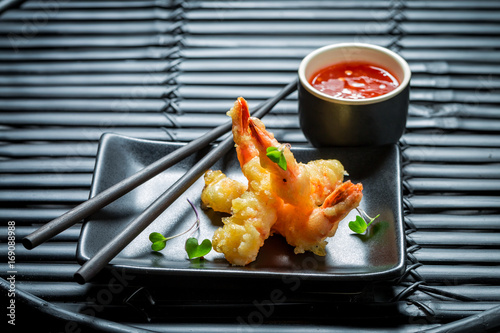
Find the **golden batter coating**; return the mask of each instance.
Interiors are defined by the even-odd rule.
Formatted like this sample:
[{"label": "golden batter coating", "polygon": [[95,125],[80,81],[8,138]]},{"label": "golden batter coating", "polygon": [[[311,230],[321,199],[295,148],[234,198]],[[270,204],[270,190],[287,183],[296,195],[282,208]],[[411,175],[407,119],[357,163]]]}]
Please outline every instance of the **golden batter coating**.
[{"label": "golden batter coating", "polygon": [[[255,260],[265,240],[274,232],[283,235],[289,244],[295,247],[295,253],[310,251],[318,255],[325,255],[326,238],[334,236],[340,222],[350,211],[358,206],[362,198],[362,185],[342,181],[345,174],[344,168],[338,160],[318,160],[303,164],[296,161],[288,145],[281,145],[258,119],[250,117],[246,101],[240,97],[228,114],[232,118],[234,139],[238,158],[243,174],[248,179],[248,187],[234,180],[229,179],[221,171],[208,171],[205,176],[205,187],[202,193],[203,206],[232,215],[223,219],[224,226],[215,231],[213,239],[213,249],[224,254],[227,260],[234,265],[245,265]],[[266,154],[268,147],[276,147],[286,160],[286,169],[270,159]]]}]

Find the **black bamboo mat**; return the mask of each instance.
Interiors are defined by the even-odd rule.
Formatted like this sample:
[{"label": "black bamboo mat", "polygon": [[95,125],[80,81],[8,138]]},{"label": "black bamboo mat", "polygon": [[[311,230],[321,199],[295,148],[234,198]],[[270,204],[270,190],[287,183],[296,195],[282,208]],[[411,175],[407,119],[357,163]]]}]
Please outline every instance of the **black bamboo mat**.
[{"label": "black bamboo mat", "polygon": [[[132,331],[132,326],[153,331],[292,331],[319,330],[403,332],[447,329],[474,332],[499,330],[498,312],[486,313],[500,304],[500,2],[449,0],[327,1],[269,0],[199,1],[29,0],[3,2],[0,11],[0,221],[1,278],[9,278],[7,221],[16,221],[15,279],[18,297],[17,326],[37,321],[48,331]],[[412,69],[411,102],[406,132],[401,140],[407,256],[407,270],[401,280],[362,287],[303,284],[279,302],[269,302],[271,292],[282,287],[260,281],[206,281],[172,278],[149,281],[102,274],[95,282],[81,286],[71,280],[78,267],[74,256],[81,223],[34,250],[26,251],[18,240],[88,197],[99,137],[107,131],[147,139],[187,142],[227,120],[224,114],[237,96],[243,96],[254,106],[270,97],[295,77],[300,59],[312,50],[327,44],[352,41],[366,42],[388,47],[406,58]],[[296,94],[280,102],[264,122],[280,141],[308,145],[298,125]],[[483,314],[485,326],[478,328],[460,320]]]}]

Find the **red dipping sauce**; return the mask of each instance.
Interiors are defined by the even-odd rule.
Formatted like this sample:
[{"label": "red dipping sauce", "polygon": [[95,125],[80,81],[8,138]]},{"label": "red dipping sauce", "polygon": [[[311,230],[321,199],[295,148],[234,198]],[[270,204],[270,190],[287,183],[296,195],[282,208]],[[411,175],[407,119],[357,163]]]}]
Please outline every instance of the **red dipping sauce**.
[{"label": "red dipping sauce", "polygon": [[313,87],[319,91],[337,98],[354,99],[363,99],[376,97],[390,92],[397,88],[400,84],[396,78],[388,70],[372,64],[364,62],[343,62],[321,69],[312,76],[309,81]]}]

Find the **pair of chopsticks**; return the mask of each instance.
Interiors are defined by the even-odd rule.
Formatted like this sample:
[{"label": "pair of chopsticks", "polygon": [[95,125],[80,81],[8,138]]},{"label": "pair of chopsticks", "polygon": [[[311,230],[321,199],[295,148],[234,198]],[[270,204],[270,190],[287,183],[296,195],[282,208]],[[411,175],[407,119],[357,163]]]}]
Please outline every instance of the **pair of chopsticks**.
[{"label": "pair of chopsticks", "polygon": [[[23,238],[22,243],[26,249],[32,249],[99,210],[180,161],[190,155],[207,146],[217,138],[230,131],[232,124],[228,122],[215,128],[199,138],[194,140],[148,166],[131,176],[123,180],[72,209],[61,216],[51,221],[32,233]],[[210,167],[229,151],[234,145],[232,136],[228,136],[207,154],[137,217],[126,226],[120,233],[83,265],[73,276],[78,283],[83,284],[92,278],[166,209]],[[267,114],[279,101],[295,91],[298,82],[294,80],[278,92],[275,96],[258,106],[252,116],[260,118]]]}]

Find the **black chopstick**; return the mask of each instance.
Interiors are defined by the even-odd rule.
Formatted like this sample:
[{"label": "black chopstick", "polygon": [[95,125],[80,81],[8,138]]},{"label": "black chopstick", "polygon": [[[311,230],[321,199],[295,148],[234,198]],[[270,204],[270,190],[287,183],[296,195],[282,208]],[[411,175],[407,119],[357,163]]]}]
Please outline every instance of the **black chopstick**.
[{"label": "black chopstick", "polygon": [[78,283],[83,284],[94,276],[112,259],[135,238],[172,203],[176,200],[178,196],[188,188],[212,165],[231,149],[234,145],[232,136],[229,136],[206,155],[197,163],[183,176],[149,206],[136,218],[131,222],[113,239],[101,249],[75,273],[74,278]]},{"label": "black chopstick", "polygon": [[[188,144],[179,148],[170,154],[151,164],[135,174],[123,180],[104,191],[84,202],[57,218],[44,225],[36,231],[23,238],[22,243],[26,249],[32,249],[54,236],[104,207],[148,180],[152,178],[193,153],[205,147],[216,139],[230,130],[231,126],[230,121],[215,128],[199,138],[192,141]],[[284,88],[275,96],[262,104],[255,113],[255,116],[262,116],[280,100],[290,94],[296,87],[296,81],[293,81]]]},{"label": "black chopstick", "polygon": [[209,132],[203,136],[186,145],[179,148],[170,154],[151,164],[135,174],[123,180],[104,191],[84,202],[57,218],[44,225],[36,231],[23,238],[22,242],[26,249],[32,249],[71,226],[109,204],[130,191],[186,157],[211,143],[214,140],[229,130],[231,124],[227,123],[219,126]]},{"label": "black chopstick", "polygon": [[[185,174],[158,198],[136,218],[127,225],[119,234],[100,250],[75,273],[74,278],[78,283],[83,284],[93,277],[136,237],[155,219],[188,188],[210,167],[229,151],[234,145],[232,136],[229,136],[208,153]],[[270,99],[257,111],[252,115],[260,118],[269,112],[280,100],[288,95],[296,89],[297,82],[294,80],[279,92],[277,95]]]}]

